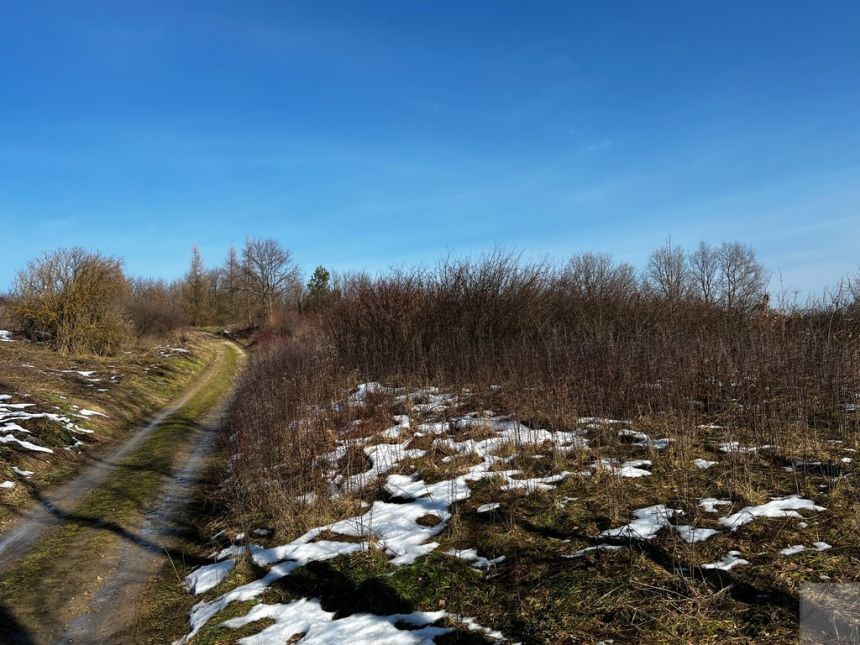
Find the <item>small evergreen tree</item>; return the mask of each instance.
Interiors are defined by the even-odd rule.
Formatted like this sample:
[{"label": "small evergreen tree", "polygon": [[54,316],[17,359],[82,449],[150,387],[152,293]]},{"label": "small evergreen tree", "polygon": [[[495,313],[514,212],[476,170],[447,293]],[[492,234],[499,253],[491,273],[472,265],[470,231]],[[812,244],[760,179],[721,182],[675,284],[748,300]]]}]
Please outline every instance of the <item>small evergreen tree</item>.
[{"label": "small evergreen tree", "polygon": [[322,266],[318,266],[314,271],[307,285],[307,295],[305,301],[305,305],[306,309],[312,309],[322,305],[331,297],[330,275],[329,271]]}]

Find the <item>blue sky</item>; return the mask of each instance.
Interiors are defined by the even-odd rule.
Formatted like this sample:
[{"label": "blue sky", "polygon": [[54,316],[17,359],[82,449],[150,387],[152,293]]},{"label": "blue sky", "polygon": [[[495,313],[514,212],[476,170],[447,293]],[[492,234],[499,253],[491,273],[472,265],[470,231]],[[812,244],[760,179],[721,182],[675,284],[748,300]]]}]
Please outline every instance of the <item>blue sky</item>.
[{"label": "blue sky", "polygon": [[33,2],[0,2],[0,291],[28,259],[51,247],[79,245],[122,256],[132,274],[175,277],[184,271],[193,243],[213,265],[248,235],[278,237],[307,271],[320,263],[336,270],[385,268],[505,245],[531,255],[561,259],[582,250],[605,251],[638,265],[669,236],[681,245],[737,239],[750,243],[785,284],[813,294],[860,265],[860,4],[853,2],[609,2],[445,1],[167,2]]}]

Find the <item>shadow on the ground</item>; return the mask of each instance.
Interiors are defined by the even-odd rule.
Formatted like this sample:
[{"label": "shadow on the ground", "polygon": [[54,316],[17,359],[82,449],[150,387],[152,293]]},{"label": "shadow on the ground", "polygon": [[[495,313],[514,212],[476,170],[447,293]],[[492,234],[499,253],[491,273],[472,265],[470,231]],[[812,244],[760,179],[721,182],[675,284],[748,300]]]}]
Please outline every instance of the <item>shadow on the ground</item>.
[{"label": "shadow on the ground", "polygon": [[26,628],[20,624],[9,609],[0,604],[0,641],[13,645],[35,645],[35,641]]},{"label": "shadow on the ground", "polygon": [[[92,530],[109,532],[125,543],[132,544],[146,552],[194,567],[211,562],[181,548],[182,540],[201,543],[205,542],[199,528],[185,518],[177,517],[165,521],[167,516],[158,515],[157,506],[164,499],[160,493],[164,489],[160,486],[153,497],[143,501],[139,510],[150,516],[156,526],[152,529],[130,530],[121,524],[106,517],[64,510],[51,501],[37,486],[24,480],[22,484],[26,486],[33,502],[53,519],[51,530],[64,525],[70,525]],[[12,613],[11,607],[0,605],[0,643],[27,644],[40,642],[34,639],[33,631]],[[143,465],[123,465],[119,467],[130,472],[147,472],[164,476],[163,467]],[[40,617],[39,621],[47,626],[53,617],[44,614],[49,611],[47,605],[34,608]],[[16,566],[21,562],[21,558],[8,562],[8,569],[3,575],[15,575]],[[8,605],[14,606],[16,602],[9,594],[14,593],[14,589],[6,589],[3,594]],[[39,580],[22,580],[13,583],[17,585],[39,586]],[[27,512],[15,508],[16,515],[26,516]],[[151,509],[146,506],[150,499],[155,503]],[[162,539],[175,545],[162,544]],[[15,578],[7,578],[11,584]]]}]

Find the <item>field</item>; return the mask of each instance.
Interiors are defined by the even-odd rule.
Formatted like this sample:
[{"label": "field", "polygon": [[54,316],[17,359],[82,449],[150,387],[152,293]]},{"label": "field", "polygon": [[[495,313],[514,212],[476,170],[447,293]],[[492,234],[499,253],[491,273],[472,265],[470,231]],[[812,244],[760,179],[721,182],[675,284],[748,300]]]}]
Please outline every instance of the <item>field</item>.
[{"label": "field", "polygon": [[860,583],[856,465],[860,402],[854,317],[842,310],[733,313],[692,302],[668,303],[616,294],[588,300],[498,265],[495,272],[478,267],[474,281],[409,275],[358,283],[326,315],[275,330],[260,341],[227,420],[225,467],[215,488],[226,503],[210,526],[209,565],[181,570],[193,602],[184,638],[199,643],[334,642],[348,635],[399,643],[506,642],[541,643],[620,642],[797,642],[799,603],[807,583]]},{"label": "field", "polygon": [[[404,630],[415,639],[426,629],[456,630],[437,642],[510,641],[541,642],[790,641],[796,636],[798,591],[804,582],[857,582],[859,547],[853,458],[858,447],[855,434],[829,434],[803,446],[752,445],[740,430],[716,425],[671,429],[657,419],[618,420],[583,418],[567,431],[550,432],[521,424],[504,413],[505,393],[500,390],[474,395],[434,390],[400,391],[369,383],[335,406],[349,430],[317,464],[334,482],[327,512],[347,515],[284,543],[287,532],[271,525],[248,525],[247,540],[225,533],[219,561],[192,573],[187,584],[202,600],[191,612],[191,627],[199,642],[233,642],[241,632],[284,642],[297,635],[343,633],[369,625],[377,636]],[[308,490],[300,503],[313,507],[322,490]]]}]

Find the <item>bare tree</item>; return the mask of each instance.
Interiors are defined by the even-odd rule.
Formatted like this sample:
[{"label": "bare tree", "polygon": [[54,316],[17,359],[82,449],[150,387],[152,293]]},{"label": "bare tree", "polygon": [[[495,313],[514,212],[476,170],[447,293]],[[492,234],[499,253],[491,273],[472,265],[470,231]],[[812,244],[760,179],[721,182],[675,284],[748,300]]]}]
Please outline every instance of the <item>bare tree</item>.
[{"label": "bare tree", "polygon": [[228,252],[228,256],[222,271],[224,284],[225,313],[228,322],[236,322],[238,319],[238,297],[241,287],[241,282],[242,276],[241,265],[235,247],[231,245]]},{"label": "bare tree", "polygon": [[192,325],[197,326],[203,324],[207,311],[207,300],[208,292],[206,274],[204,264],[198,247],[194,245],[188,271],[185,276],[183,286],[183,301],[187,315]]},{"label": "bare tree", "polygon": [[302,289],[300,269],[293,262],[291,253],[284,249],[275,239],[257,239],[249,237],[243,251],[243,288],[251,297],[269,320],[273,319],[278,300],[291,294],[298,301]]},{"label": "bare tree", "polygon": [[109,354],[121,347],[131,336],[132,326],[127,316],[126,305],[129,299],[129,287],[119,259],[103,256],[77,247],[49,252],[40,258],[31,262],[17,277],[14,290],[16,301],[15,313],[21,328],[28,337],[46,341],[61,353],[86,353]]},{"label": "bare tree", "polygon": [[850,294],[853,299],[853,306],[860,308],[860,268],[858,268],[857,274],[853,279],[849,278],[847,282],[848,286],[848,290]]},{"label": "bare tree", "polygon": [[678,246],[673,246],[670,239],[664,246],[654,251],[649,258],[645,273],[645,282],[648,289],[658,297],[671,302],[678,302],[688,295],[690,288],[690,278],[684,250]]},{"label": "bare tree", "polygon": [[615,263],[611,255],[603,253],[584,253],[572,257],[562,271],[561,278],[569,293],[585,300],[609,299],[616,298],[624,300],[632,296],[636,289],[636,282],[635,271],[631,265],[624,263]]},{"label": "bare tree", "polygon": [[697,296],[704,302],[710,305],[716,303],[718,296],[718,289],[719,255],[718,250],[702,241],[694,252],[689,255],[689,267],[691,284]]},{"label": "bare tree", "polygon": [[757,260],[751,247],[737,242],[722,243],[717,253],[717,259],[719,267],[718,276],[721,302],[728,310],[749,313],[764,299],[769,276],[764,268]]}]

